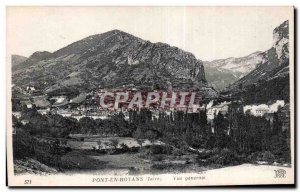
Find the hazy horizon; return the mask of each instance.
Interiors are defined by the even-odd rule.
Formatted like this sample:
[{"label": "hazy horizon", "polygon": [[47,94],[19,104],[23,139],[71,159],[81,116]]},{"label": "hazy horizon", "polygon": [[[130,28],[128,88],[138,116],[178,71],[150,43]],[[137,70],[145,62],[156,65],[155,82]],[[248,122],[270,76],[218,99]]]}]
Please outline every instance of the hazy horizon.
[{"label": "hazy horizon", "polygon": [[291,17],[288,7],[284,8],[280,7],[237,7],[25,7],[7,7],[7,32],[8,54],[14,54],[28,57],[33,53],[37,51],[46,51],[53,52],[91,35],[99,34],[116,29],[129,33],[135,36],[154,43],[159,42],[166,43],[192,53],[200,60],[207,61],[232,57],[243,57],[257,51],[265,51],[272,47],[273,33],[273,29]]}]

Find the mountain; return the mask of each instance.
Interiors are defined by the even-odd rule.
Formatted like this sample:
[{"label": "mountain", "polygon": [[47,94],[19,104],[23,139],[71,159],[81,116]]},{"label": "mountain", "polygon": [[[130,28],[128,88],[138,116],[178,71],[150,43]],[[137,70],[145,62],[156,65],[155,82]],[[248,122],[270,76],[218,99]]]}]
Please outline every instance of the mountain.
[{"label": "mountain", "polygon": [[257,102],[264,101],[272,99],[282,99],[289,100],[289,24],[287,20],[273,30],[273,46],[268,50],[262,53],[262,60],[257,66],[257,67],[248,74],[230,86],[229,88],[233,93],[235,95],[242,95],[245,100],[249,101]]},{"label": "mountain", "polygon": [[152,87],[162,89],[166,89],[171,87],[175,89],[193,89],[203,91],[206,95],[216,96],[216,91],[208,86],[206,81],[204,69],[202,61],[196,59],[194,55],[190,53],[163,43],[153,43],[146,41],[127,33],[117,30],[113,30],[108,32],[87,37],[52,53],[38,52],[38,54],[33,54],[29,59],[13,69],[13,83],[18,86],[24,87],[29,84],[42,91],[49,94],[53,94],[88,91],[100,88],[134,87],[143,88]]},{"label": "mountain", "polygon": [[47,51],[38,51],[36,52],[35,52],[28,58],[35,61],[38,61],[45,60],[51,56],[51,53]]},{"label": "mountain", "polygon": [[51,53],[47,51],[38,51],[34,53],[28,58],[22,62],[21,62],[17,65],[12,65],[12,71],[16,71],[18,70],[25,69],[38,62],[46,59],[50,57]]},{"label": "mountain", "polygon": [[21,63],[22,63],[28,59],[28,58],[23,56],[17,55],[12,55],[11,58],[12,67],[19,65]]},{"label": "mountain", "polygon": [[221,59],[210,61],[205,61],[203,62],[205,69],[207,73],[206,74],[207,81],[214,87],[218,90],[222,90],[228,86],[229,85],[235,82],[247,74],[254,69],[255,69],[256,65],[260,63],[262,61],[263,57],[262,52],[258,51],[244,57],[242,57],[236,58],[232,57],[225,59]]},{"label": "mountain", "polygon": [[216,90],[220,91],[224,90],[227,86],[235,82],[239,79],[239,76],[236,75],[231,71],[224,69],[220,69],[212,67],[207,66],[203,67],[205,68],[206,79],[209,85],[215,88]]}]

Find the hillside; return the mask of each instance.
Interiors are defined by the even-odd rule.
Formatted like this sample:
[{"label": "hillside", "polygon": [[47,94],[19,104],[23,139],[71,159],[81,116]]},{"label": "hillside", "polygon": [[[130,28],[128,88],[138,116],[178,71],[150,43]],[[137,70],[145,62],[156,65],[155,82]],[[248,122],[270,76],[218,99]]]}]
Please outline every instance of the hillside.
[{"label": "hillside", "polygon": [[258,64],[256,68],[247,75],[242,78],[230,86],[229,90],[235,95],[241,95],[246,101],[250,101],[257,102],[273,99],[282,99],[289,100],[289,26],[288,21],[286,21],[273,30],[273,46],[268,50],[262,53],[263,58],[260,64]]},{"label": "hillside", "polygon": [[12,67],[14,67],[20,64],[21,63],[22,63],[28,59],[28,58],[23,56],[17,55],[12,55],[11,57],[11,61]]},{"label": "hillside", "polygon": [[227,86],[235,82],[239,79],[239,76],[238,76],[231,71],[226,69],[221,69],[213,67],[207,66],[205,66],[206,78],[209,85],[213,87],[217,90],[220,91],[224,90]]},{"label": "hillside", "polygon": [[242,57],[236,58],[232,57],[225,59],[221,59],[210,61],[205,61],[203,62],[205,69],[207,73],[206,74],[207,81],[214,87],[219,90],[223,90],[229,85],[235,82],[253,70],[256,66],[258,64],[262,61],[263,57],[262,52],[258,51],[244,57]]},{"label": "hillside", "polygon": [[59,93],[89,91],[100,88],[135,87],[147,88],[151,87],[163,89],[172,88],[203,90],[209,95],[215,95],[217,94],[213,89],[208,87],[202,62],[196,59],[194,55],[190,53],[163,43],[152,43],[118,30],[113,30],[106,33],[90,36],[79,41],[73,43],[59,50],[52,53],[46,52],[38,52],[38,54],[33,54],[29,59],[13,69],[13,82],[18,86],[23,87],[29,84],[46,93]]},{"label": "hillside", "polygon": [[[13,72],[19,70],[23,70],[28,68],[32,66],[36,63],[40,61],[44,60],[50,57],[51,53],[46,51],[36,51],[38,52],[34,52],[29,58],[23,59],[23,61],[19,62],[18,65],[12,65],[12,70]],[[13,61],[13,56],[12,59]]]}]

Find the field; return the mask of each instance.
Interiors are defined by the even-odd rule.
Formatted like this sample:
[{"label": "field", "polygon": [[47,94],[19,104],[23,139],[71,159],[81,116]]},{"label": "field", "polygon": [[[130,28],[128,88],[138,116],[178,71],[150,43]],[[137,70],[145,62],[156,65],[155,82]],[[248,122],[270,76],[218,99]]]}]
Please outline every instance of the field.
[{"label": "field", "polygon": [[[121,144],[126,144],[129,148],[136,147],[140,147],[136,139],[129,137],[104,137],[96,135],[90,136],[79,134],[81,135],[73,136],[71,137],[79,140],[69,140],[67,143],[70,148],[75,149],[80,149],[87,150],[95,148],[98,148],[99,146],[98,142],[100,141],[101,142],[100,147],[102,149],[108,149],[113,147],[110,144],[112,140],[117,140],[118,142],[117,148],[121,148]],[[159,141],[155,141],[152,143],[148,140],[144,140],[142,144],[142,146],[148,146],[153,144],[157,144],[158,145],[163,144],[163,143]],[[83,141],[80,141],[80,138],[84,138]]]},{"label": "field", "polygon": [[97,160],[104,162],[106,162],[109,167],[111,167],[121,169],[128,169],[126,170],[135,169],[150,169],[150,162],[146,160],[139,157],[139,153],[130,154],[126,153],[124,154],[110,155],[92,156],[91,157]]},{"label": "field", "polygon": [[[140,174],[183,173],[197,173],[209,170],[242,165],[246,164],[256,166],[275,166],[288,167],[290,164],[280,164],[275,161],[264,161],[261,159],[254,161],[236,154],[228,149],[204,149],[198,150],[191,148],[178,148],[164,143],[158,140],[151,142],[148,140],[139,140],[139,143],[135,138],[127,137],[105,137],[97,135],[81,135],[73,136],[68,139],[62,139],[63,143],[62,147],[67,147],[65,152],[53,159],[56,163],[48,162],[44,162],[45,159],[41,159],[43,164],[37,161],[24,160],[24,162],[15,161],[16,165],[17,173],[23,173],[29,170],[34,173],[51,174],[43,163],[47,163],[51,169],[52,165],[58,172],[69,174],[79,173],[125,175]],[[52,138],[40,138],[40,141],[46,142]],[[264,153],[257,156],[264,156],[270,153]],[[44,154],[40,151],[40,155]]]}]

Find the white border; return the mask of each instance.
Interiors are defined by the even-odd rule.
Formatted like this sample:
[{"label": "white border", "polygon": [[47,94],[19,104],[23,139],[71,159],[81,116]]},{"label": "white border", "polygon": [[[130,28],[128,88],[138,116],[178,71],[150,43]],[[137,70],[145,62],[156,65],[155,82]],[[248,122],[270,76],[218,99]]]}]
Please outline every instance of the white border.
[{"label": "white border", "polygon": [[[83,5],[145,5],[171,5],[175,6],[186,5],[205,5],[209,6],[224,5],[269,5],[267,6],[276,5],[293,5],[299,9],[300,5],[299,1],[295,0],[275,0],[271,1],[261,0],[246,1],[234,0],[229,0],[225,1],[219,0],[204,0],[200,1],[194,0],[186,0],[182,1],[178,0],[146,0],[142,1],[134,0],[127,0],[125,3],[125,0],[102,0],[101,2],[98,0],[46,0],[42,1],[36,0],[9,0],[2,0],[0,3],[0,15],[1,13],[0,26],[1,30],[0,31],[1,42],[2,42],[0,46],[1,50],[0,52],[2,61],[0,67],[0,91],[0,119],[2,130],[0,133],[1,137],[2,150],[0,166],[2,182],[1,187],[1,191],[6,191],[10,190],[5,186],[6,171],[5,162],[6,164],[5,149],[6,144],[5,139],[6,136],[5,131],[6,127],[5,123],[6,119],[6,75],[5,73],[6,69],[5,62],[6,64],[5,57],[5,7],[9,5],[72,5],[76,6]],[[295,27],[299,25],[299,19],[296,19]],[[297,73],[298,75],[300,70],[297,66]],[[299,84],[297,81],[297,90],[299,90]],[[297,132],[297,138],[299,138],[299,129]],[[297,49],[296,56],[299,52],[299,49]],[[297,154],[299,151],[299,147],[297,147]],[[297,113],[297,120],[300,114]],[[296,162],[299,163],[299,156]],[[298,33],[294,35],[298,35],[299,30],[297,30]],[[297,109],[299,107],[297,104]],[[294,43],[297,45],[297,42]],[[47,191],[50,189],[46,189]]]}]

